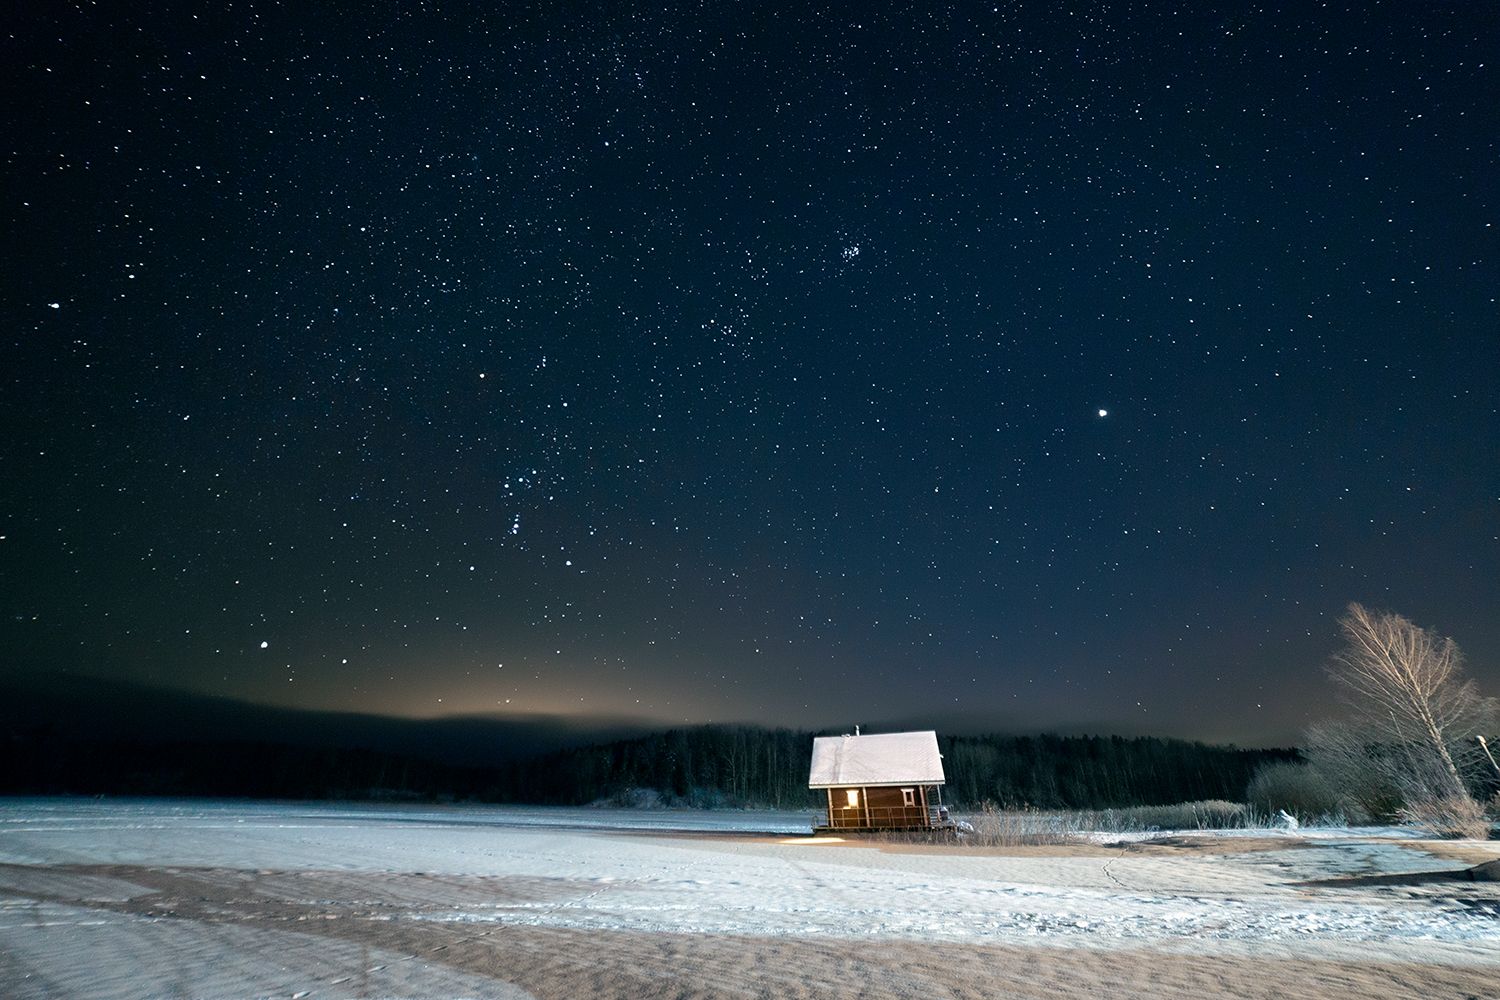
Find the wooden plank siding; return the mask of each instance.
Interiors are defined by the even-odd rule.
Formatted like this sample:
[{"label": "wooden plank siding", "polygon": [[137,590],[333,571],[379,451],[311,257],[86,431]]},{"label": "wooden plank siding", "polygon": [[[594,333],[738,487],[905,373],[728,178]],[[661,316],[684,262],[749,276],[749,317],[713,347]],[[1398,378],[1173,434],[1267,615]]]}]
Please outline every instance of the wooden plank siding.
[{"label": "wooden plank siding", "polygon": [[[916,829],[931,827],[927,787],[914,785],[907,787],[870,787],[854,786],[827,789],[828,828],[837,830]],[[851,803],[848,796],[850,791],[857,792],[857,803]],[[908,804],[905,792],[910,792],[912,801]]]}]

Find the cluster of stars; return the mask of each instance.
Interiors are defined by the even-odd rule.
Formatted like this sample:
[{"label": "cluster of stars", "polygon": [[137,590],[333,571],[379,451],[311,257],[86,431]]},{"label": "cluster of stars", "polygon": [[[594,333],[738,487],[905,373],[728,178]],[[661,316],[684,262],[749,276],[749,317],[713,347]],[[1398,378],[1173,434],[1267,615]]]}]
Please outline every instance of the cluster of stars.
[{"label": "cluster of stars", "polygon": [[[1035,4],[966,10],[777,8],[750,18],[715,9],[510,12],[214,10],[184,23],[141,9],[46,8],[19,17],[8,72],[34,126],[12,131],[3,160],[10,282],[3,529],[13,609],[0,652],[20,669],[76,668],[241,697],[372,712],[589,711],[684,721],[737,718],[811,725],[959,709],[1016,726],[1215,716],[1239,739],[1296,722],[1344,601],[1387,603],[1495,652],[1500,632],[1463,611],[1494,603],[1497,407],[1494,143],[1484,14],[1350,7],[1247,16]],[[1272,723],[1260,707],[1266,677],[1290,693]]]}]

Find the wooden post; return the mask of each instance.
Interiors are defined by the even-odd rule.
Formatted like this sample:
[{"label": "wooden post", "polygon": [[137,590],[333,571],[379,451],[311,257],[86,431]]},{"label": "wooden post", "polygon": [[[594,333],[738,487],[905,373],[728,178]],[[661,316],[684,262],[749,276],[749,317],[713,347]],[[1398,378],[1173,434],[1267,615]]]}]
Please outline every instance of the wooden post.
[{"label": "wooden post", "polygon": [[922,813],[922,825],[925,827],[931,827],[931,819],[928,807],[927,790],[926,786],[920,786],[920,790]]},{"label": "wooden post", "polygon": [[871,826],[870,810],[868,798],[868,787],[862,787],[861,790],[863,801],[866,829]]},{"label": "wooden post", "polygon": [[831,828],[835,827],[834,810],[832,795],[832,790],[830,787],[827,791],[827,806],[828,826]]},{"label": "wooden post", "polygon": [[1496,772],[1497,776],[1500,776],[1500,764],[1491,751],[1484,735],[1476,735],[1475,739],[1492,765]]}]

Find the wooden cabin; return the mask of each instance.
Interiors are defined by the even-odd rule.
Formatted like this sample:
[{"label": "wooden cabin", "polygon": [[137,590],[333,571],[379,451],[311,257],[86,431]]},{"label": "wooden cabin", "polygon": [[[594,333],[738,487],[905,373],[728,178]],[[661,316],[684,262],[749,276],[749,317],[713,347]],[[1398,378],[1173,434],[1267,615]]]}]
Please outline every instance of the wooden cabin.
[{"label": "wooden cabin", "polygon": [[935,732],[924,731],[865,735],[848,735],[814,738],[809,787],[826,793],[826,823],[815,827],[815,832],[934,829],[951,825],[941,802],[941,788],[945,780]]}]

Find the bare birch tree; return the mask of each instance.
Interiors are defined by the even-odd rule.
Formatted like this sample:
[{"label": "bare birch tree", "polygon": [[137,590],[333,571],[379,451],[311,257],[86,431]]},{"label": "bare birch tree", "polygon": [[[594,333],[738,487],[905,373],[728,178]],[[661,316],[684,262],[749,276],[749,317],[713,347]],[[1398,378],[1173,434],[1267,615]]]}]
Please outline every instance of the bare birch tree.
[{"label": "bare birch tree", "polygon": [[1340,623],[1347,645],[1335,654],[1327,670],[1343,689],[1357,717],[1354,729],[1378,741],[1379,770],[1384,770],[1411,804],[1417,801],[1473,801],[1464,776],[1474,762],[1475,736],[1481,734],[1484,721],[1494,710],[1494,700],[1481,697],[1472,680],[1463,677],[1462,654],[1455,643],[1394,613],[1370,611],[1353,602]]}]

